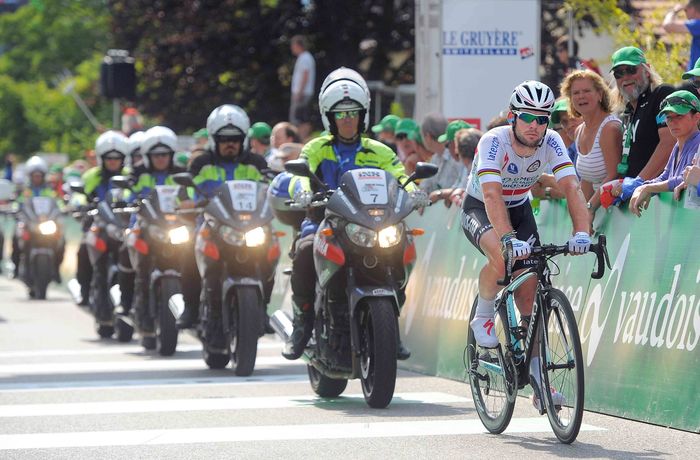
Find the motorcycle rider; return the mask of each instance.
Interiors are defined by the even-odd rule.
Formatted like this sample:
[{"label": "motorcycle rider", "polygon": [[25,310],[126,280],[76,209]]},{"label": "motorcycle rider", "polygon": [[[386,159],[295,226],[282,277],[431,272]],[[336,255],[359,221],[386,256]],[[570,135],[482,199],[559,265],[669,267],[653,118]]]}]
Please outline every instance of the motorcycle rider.
[{"label": "motorcycle rider", "polygon": [[[391,149],[378,141],[361,136],[369,125],[369,113],[370,93],[365,81],[355,70],[340,68],[330,73],[322,85],[319,97],[319,109],[325,130],[330,133],[311,140],[304,146],[300,158],[307,161],[311,170],[331,189],[337,188],[341,175],[350,170],[369,167],[383,169],[403,183],[408,179],[403,165]],[[293,259],[291,281],[294,318],[293,331],[282,354],[287,359],[294,360],[300,358],[313,330],[315,286],[316,277],[313,256],[313,239],[319,223],[323,217],[323,211],[310,211],[301,228],[301,235],[297,242]],[[297,206],[306,207],[311,203],[314,190],[308,178],[295,177],[290,181],[289,192]],[[429,202],[427,195],[411,183],[406,188],[418,206],[426,206]],[[406,359],[411,355],[398,338],[398,359]],[[398,304],[402,305],[405,299],[404,290],[400,289]]]},{"label": "motorcycle rider", "polygon": [[[29,182],[27,186],[17,198],[17,202],[20,204],[33,197],[48,197],[57,200],[60,208],[62,205],[55,191],[46,181],[46,176],[48,172],[48,167],[46,162],[41,158],[37,156],[33,156],[27,162],[25,166],[25,172]],[[11,259],[14,264],[14,277],[18,279],[19,273],[20,252],[19,247],[19,235],[15,232],[12,242],[12,252]],[[58,271],[63,259],[65,246],[65,238],[61,235],[56,255],[55,281],[60,283],[60,278]]]},{"label": "motorcycle rider", "polygon": [[[174,157],[177,146],[177,135],[170,129],[163,126],[154,126],[139,136],[139,146],[132,145],[132,152],[139,150],[142,154],[142,162],[131,175],[135,184],[132,189],[136,198],[146,198],[156,185],[176,185],[171,176],[177,173],[184,172],[184,169],[174,165]],[[150,259],[148,255],[137,254],[141,259],[135,274],[133,306],[136,319],[136,323],[144,345],[148,343],[155,344],[154,322],[148,311],[150,274]],[[130,140],[139,133],[133,133]]]},{"label": "motorcycle rider", "polygon": [[[120,132],[111,130],[102,134],[97,138],[95,146],[96,159],[98,164],[84,173],[81,178],[84,185],[84,189],[88,202],[101,201],[105,199],[107,193],[111,188],[110,180],[112,176],[128,174],[124,167],[129,149],[128,138]],[[93,268],[90,263],[86,243],[82,240],[78,252],[77,279],[81,287],[81,305],[88,305],[90,285],[93,273]],[[133,281],[129,283],[129,273],[122,277],[120,273],[120,286],[122,294],[122,304],[130,304],[133,293]],[[83,226],[83,232],[87,231],[92,223],[90,219],[84,219]]]},{"label": "motorcycle rider", "polygon": [[[244,149],[244,142],[250,126],[250,121],[245,111],[236,105],[226,104],[213,109],[207,120],[207,129],[209,140],[207,150],[192,161],[189,170],[198,189],[195,199],[181,202],[181,208],[192,208],[198,200],[211,198],[222,183],[228,180],[247,180],[258,181],[263,179],[262,171],[268,168],[265,159]],[[198,322],[200,293],[199,277],[194,255],[190,254],[183,263],[182,276],[182,284],[185,310],[177,322],[179,328],[191,328]],[[225,348],[221,321],[221,292],[220,273],[216,267],[205,272],[201,280],[204,289],[209,292],[211,320],[206,324],[214,329],[205,332],[212,347]],[[265,305],[269,302],[274,280],[274,273],[270,268],[268,280],[264,283]],[[272,332],[268,325],[265,332]]]},{"label": "motorcycle rider", "polygon": [[133,177],[137,177],[146,171],[146,167],[144,163],[143,155],[141,151],[141,142],[145,133],[144,131],[136,131],[130,135],[128,139],[129,145],[129,151],[127,155],[129,162],[128,168],[132,176]]}]

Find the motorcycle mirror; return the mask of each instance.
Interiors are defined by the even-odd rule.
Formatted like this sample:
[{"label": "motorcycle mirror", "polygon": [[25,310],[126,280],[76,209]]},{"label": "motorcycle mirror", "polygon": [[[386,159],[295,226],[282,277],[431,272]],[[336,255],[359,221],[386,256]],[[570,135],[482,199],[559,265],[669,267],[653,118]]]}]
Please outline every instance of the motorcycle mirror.
[{"label": "motorcycle mirror", "polygon": [[10,181],[5,179],[0,179],[0,201],[8,201],[13,198],[14,194],[15,188],[14,184]]},{"label": "motorcycle mirror", "polygon": [[196,187],[191,174],[186,172],[181,173],[177,173],[172,176],[173,181],[177,184],[186,187]]},{"label": "motorcycle mirror", "polygon": [[72,183],[71,181],[69,186],[71,191],[76,193],[85,194],[84,185],[84,183],[80,181],[73,181]]},{"label": "motorcycle mirror", "polygon": [[319,188],[323,190],[327,190],[328,188],[325,183],[318,178],[310,169],[306,160],[298,159],[287,161],[284,165],[285,169],[289,172],[297,176],[307,177],[311,179]]},{"label": "motorcycle mirror", "polygon": [[417,180],[431,177],[437,174],[438,170],[437,166],[433,164],[424,162],[417,162],[415,170],[413,174],[412,174],[404,185],[413,182]]},{"label": "motorcycle mirror", "polygon": [[115,187],[122,189],[126,189],[130,188],[131,184],[130,180],[128,177],[124,176],[113,176],[110,180],[112,185]]}]

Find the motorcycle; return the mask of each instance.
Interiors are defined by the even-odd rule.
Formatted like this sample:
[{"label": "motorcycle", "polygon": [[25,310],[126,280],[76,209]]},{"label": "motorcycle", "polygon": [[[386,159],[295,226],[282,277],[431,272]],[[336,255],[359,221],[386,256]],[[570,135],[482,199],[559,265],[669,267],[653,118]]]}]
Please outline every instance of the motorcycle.
[{"label": "motorcycle", "polygon": [[[271,224],[273,215],[266,199],[268,184],[246,180],[230,180],[220,185],[213,196],[199,209],[203,216],[203,223],[197,231],[195,242],[195,257],[202,280],[212,270],[217,270],[221,280],[212,288],[202,285],[202,304],[198,334],[203,344],[203,357],[209,368],[218,369],[226,367],[230,359],[236,375],[247,376],[253,373],[257,354],[257,341],[264,333],[267,322],[265,298],[265,285],[271,281],[281,254],[279,240],[282,233],[273,231]],[[175,182],[183,186],[197,188],[189,174],[181,173],[173,176]],[[216,310],[211,304],[220,302],[221,308]],[[221,317],[217,318],[211,311],[221,311]]]},{"label": "motorcycle", "polygon": [[[109,338],[116,332],[118,342],[131,342],[134,330],[133,322],[121,309],[117,309],[121,302],[121,294],[118,282],[119,268],[118,263],[120,246],[123,244],[131,213],[137,212],[138,207],[128,206],[124,200],[125,192],[118,188],[112,188],[107,194],[104,200],[91,204],[86,211],[74,213],[74,216],[80,219],[87,219],[91,222],[89,228],[83,235],[93,272],[90,288],[90,309],[96,320],[97,332],[101,338]],[[70,185],[72,191],[84,194],[83,186],[75,182]]]},{"label": "motorcycle", "polygon": [[62,244],[63,226],[59,219],[61,212],[54,198],[46,197],[31,197],[16,212],[16,231],[18,246],[20,251],[19,266],[19,278],[28,286],[30,297],[42,300],[46,299],[47,289],[50,281],[57,278],[57,269],[56,258]]},{"label": "motorcycle", "polygon": [[[145,308],[143,312],[132,309],[138,325],[150,321],[154,326],[155,336],[143,336],[144,347],[148,349],[155,348],[161,356],[170,356],[176,351],[178,336],[176,320],[184,308],[180,279],[181,257],[182,247],[191,241],[192,230],[189,223],[180,218],[176,213],[176,200],[180,187],[172,185],[157,185],[148,196],[139,202],[136,224],[133,228],[126,231],[126,242],[132,266],[137,273],[147,267],[150,272]],[[124,190],[132,185],[126,177],[113,177],[111,182]]]},{"label": "motorcycle", "polygon": [[[401,287],[405,286],[416,257],[414,236],[423,232],[409,229],[404,220],[414,209],[413,201],[400,183],[384,170],[363,168],[349,171],[341,175],[338,190],[328,190],[321,180],[311,172],[303,159],[286,162],[285,168],[295,175],[309,177],[322,191],[315,194],[311,206],[325,207],[325,215],[316,232],[313,244],[313,254],[316,273],[316,289],[314,327],[312,337],[302,357],[306,361],[310,384],[315,393],[323,397],[336,397],[345,390],[348,379],[360,379],[366,404],[374,408],[384,408],[390,403],[394,392],[397,368],[398,318],[403,299],[399,300]],[[283,340],[288,340],[292,330],[291,317],[279,309],[271,318],[271,325]],[[419,163],[407,183],[435,175],[438,167],[425,163]]]}]

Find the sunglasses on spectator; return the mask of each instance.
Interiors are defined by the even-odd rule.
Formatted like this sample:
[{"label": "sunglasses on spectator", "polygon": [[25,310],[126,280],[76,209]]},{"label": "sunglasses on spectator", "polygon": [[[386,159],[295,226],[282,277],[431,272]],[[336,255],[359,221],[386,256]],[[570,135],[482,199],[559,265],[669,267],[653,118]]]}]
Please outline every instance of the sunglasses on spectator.
[{"label": "sunglasses on spectator", "polygon": [[619,79],[626,75],[636,75],[638,71],[638,66],[620,66],[613,69],[613,75],[615,79]]},{"label": "sunglasses on spectator", "polygon": [[359,116],[359,111],[355,110],[356,111],[350,111],[334,112],[334,118],[337,120],[341,120],[349,117],[350,118],[354,118]]},{"label": "sunglasses on spectator", "polygon": [[398,133],[400,134],[396,134],[395,137],[398,140],[403,140],[407,138],[407,134],[405,133]]},{"label": "sunglasses on spectator", "polygon": [[514,111],[513,114],[517,116],[517,118],[521,120],[527,124],[530,124],[534,121],[536,121],[538,125],[546,125],[549,123],[550,117],[549,115],[535,115],[530,113],[524,112],[520,112]]},{"label": "sunglasses on spectator", "polygon": [[242,143],[243,141],[243,137],[241,136],[234,136],[220,135],[215,137],[215,139],[217,143]]}]

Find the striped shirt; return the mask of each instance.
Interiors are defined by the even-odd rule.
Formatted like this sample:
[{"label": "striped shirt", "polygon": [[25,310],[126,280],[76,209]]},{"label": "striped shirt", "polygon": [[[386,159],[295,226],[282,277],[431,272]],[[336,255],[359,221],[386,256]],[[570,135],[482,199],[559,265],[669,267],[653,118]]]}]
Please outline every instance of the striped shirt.
[{"label": "striped shirt", "polygon": [[602,150],[600,146],[600,138],[603,127],[610,122],[621,124],[620,119],[613,115],[608,115],[601,123],[596,134],[591,150],[587,153],[583,153],[579,146],[579,138],[582,131],[582,127],[578,132],[576,136],[575,144],[577,152],[576,169],[581,179],[586,181],[592,184],[595,191],[601,186],[607,175],[606,166]]},{"label": "striped shirt", "polygon": [[469,195],[479,200],[484,201],[481,184],[490,182],[502,184],[502,194],[506,207],[511,208],[523,204],[528,198],[528,193],[549,165],[557,181],[571,175],[575,176],[576,172],[561,138],[559,134],[552,130],[547,130],[543,141],[534,154],[526,158],[518,156],[513,149],[510,134],[512,129],[510,125],[495,128],[487,132],[481,139],[476,150],[475,159],[467,190]]}]

